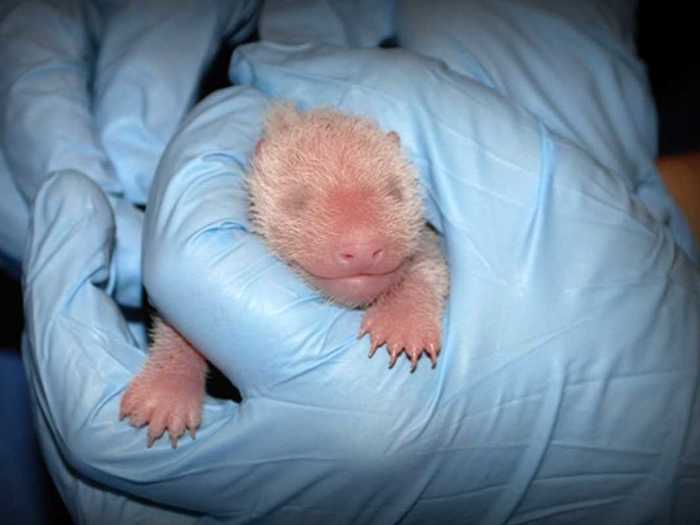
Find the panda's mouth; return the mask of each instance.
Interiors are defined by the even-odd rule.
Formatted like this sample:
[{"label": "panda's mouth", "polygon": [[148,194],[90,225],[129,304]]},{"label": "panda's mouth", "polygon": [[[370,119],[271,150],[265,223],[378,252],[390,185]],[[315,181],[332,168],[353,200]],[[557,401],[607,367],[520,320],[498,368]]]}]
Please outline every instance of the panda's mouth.
[{"label": "panda's mouth", "polygon": [[391,271],[382,273],[363,273],[355,275],[336,277],[321,277],[311,274],[309,279],[314,286],[334,301],[348,306],[355,307],[367,305],[371,303],[380,295],[400,282],[404,274],[402,264]]}]

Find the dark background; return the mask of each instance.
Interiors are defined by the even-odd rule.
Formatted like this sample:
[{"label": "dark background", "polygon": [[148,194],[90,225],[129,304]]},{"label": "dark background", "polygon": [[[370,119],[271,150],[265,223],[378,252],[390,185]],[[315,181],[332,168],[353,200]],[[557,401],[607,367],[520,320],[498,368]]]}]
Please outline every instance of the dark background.
[{"label": "dark background", "polygon": [[[659,146],[661,155],[681,154],[693,151],[700,152],[700,64],[698,39],[700,26],[692,13],[693,3],[661,2],[654,0],[641,0],[639,14],[638,49],[642,60],[646,63],[659,118]],[[0,271],[0,308],[3,313],[0,323],[0,349],[19,349],[23,322],[21,294],[19,283]],[[226,69],[229,50],[222,50],[211,73],[203,82],[202,91],[207,92],[226,84]],[[56,495],[51,493],[50,498],[55,509],[54,524],[68,520]]]},{"label": "dark background", "polygon": [[682,2],[660,2],[656,0],[641,0],[640,4],[639,17],[638,50],[640,57],[646,63],[659,118],[659,146],[661,155],[683,154],[693,151],[700,152],[700,48],[699,40],[700,25],[692,12],[691,4]]}]

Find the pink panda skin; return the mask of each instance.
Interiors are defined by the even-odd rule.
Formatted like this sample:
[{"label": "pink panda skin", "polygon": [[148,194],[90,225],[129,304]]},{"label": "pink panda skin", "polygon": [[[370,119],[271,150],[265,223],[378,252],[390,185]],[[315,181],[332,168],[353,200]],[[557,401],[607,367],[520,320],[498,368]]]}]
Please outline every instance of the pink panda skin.
[{"label": "pink panda skin", "polygon": [[[413,371],[424,352],[435,366],[440,348],[443,305],[448,292],[448,270],[436,235],[425,223],[416,172],[402,153],[398,134],[380,130],[374,122],[325,108],[302,113],[289,105],[277,105],[268,112],[263,135],[257,146],[247,179],[250,201],[250,215],[254,231],[265,239],[270,249],[312,286],[333,301],[354,308],[366,308],[359,336],[370,335],[370,358],[380,346],[386,345],[392,368],[402,353],[411,361]],[[168,323],[156,316],[149,358],[142,372],[135,377],[122,398],[120,416],[135,426],[148,425],[148,446],[168,431],[174,448],[186,429],[193,435],[200,424],[207,368],[206,359]]]}]

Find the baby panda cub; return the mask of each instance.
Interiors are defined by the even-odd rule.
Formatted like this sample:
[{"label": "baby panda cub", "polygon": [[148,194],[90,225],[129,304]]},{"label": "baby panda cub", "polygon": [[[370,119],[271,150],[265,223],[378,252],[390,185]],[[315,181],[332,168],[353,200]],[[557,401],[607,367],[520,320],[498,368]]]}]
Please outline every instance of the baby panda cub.
[{"label": "baby panda cub", "polygon": [[[448,291],[448,271],[436,233],[426,226],[416,173],[402,152],[398,134],[382,132],[373,121],[327,109],[300,112],[290,105],[277,105],[268,112],[262,139],[258,142],[247,179],[250,201],[250,215],[255,233],[260,235],[274,254],[289,264],[304,280],[334,302],[353,308],[366,308],[359,336],[370,334],[370,358],[381,345],[387,346],[392,368],[402,352],[409,358],[413,371],[424,351],[435,365],[440,348],[443,305]],[[187,428],[193,436],[201,421],[207,366],[205,358],[167,322],[156,316],[149,358],[142,372],[132,381],[121,401],[120,418],[128,417],[133,426],[149,425],[149,447],[168,429],[173,447]]]}]

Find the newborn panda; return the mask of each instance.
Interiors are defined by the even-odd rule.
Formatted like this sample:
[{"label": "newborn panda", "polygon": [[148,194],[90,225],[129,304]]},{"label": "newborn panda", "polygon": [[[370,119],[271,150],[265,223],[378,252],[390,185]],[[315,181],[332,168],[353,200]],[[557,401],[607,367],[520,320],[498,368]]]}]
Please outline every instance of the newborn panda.
[{"label": "newborn panda", "polygon": [[[442,309],[448,290],[448,273],[437,235],[426,225],[416,173],[401,151],[399,136],[394,132],[385,133],[372,121],[326,109],[300,112],[290,105],[273,106],[266,119],[263,136],[257,145],[247,179],[251,220],[255,233],[259,234],[276,256],[288,263],[304,280],[334,302],[353,308],[366,308],[359,336],[370,334],[370,358],[379,346],[386,345],[392,368],[401,353],[406,355],[414,369],[424,351],[435,365],[440,347]],[[206,359],[168,323],[156,316],[149,358],[142,372],[132,382],[122,399],[120,416],[135,426],[149,425],[149,447],[168,429],[173,447],[187,428],[193,436],[200,423],[207,368]]]}]

